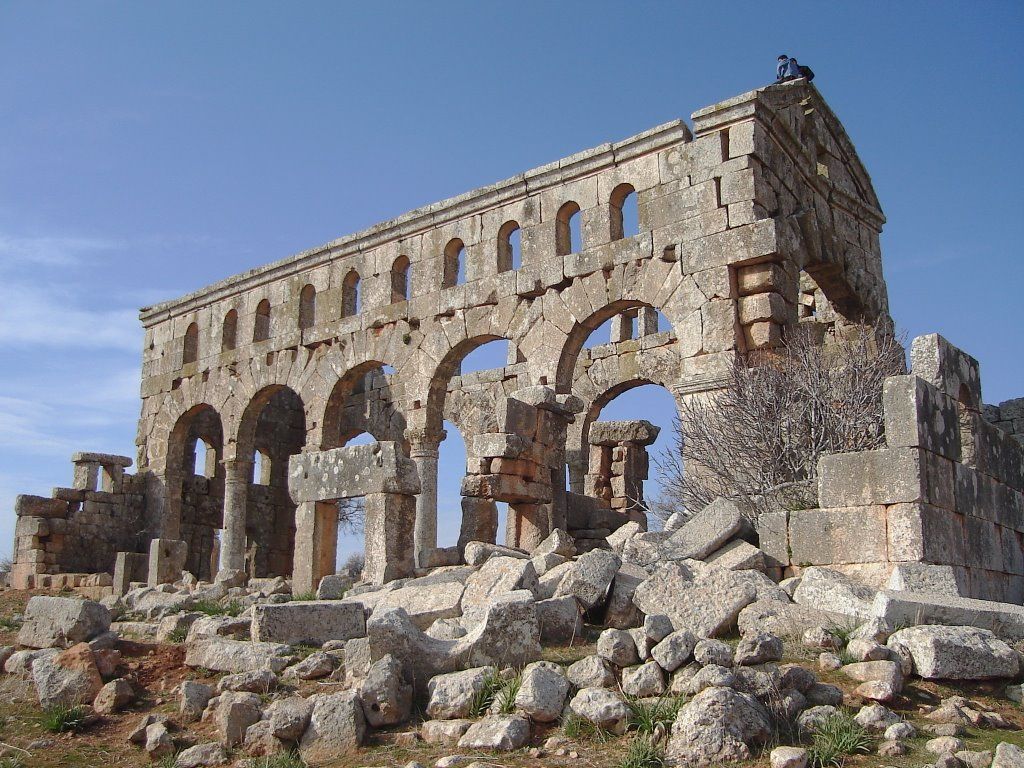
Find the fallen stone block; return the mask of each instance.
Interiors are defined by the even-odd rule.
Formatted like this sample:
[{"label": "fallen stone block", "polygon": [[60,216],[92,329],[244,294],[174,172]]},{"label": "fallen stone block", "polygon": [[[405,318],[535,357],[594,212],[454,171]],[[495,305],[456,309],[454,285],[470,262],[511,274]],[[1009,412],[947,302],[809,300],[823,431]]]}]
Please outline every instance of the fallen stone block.
[{"label": "fallen stone block", "polygon": [[488,679],[496,675],[497,671],[495,667],[488,666],[434,676],[429,682],[427,688],[429,696],[426,712],[435,721],[468,718],[472,714],[472,705],[478,693],[482,691]]},{"label": "fallen stone block", "polygon": [[487,561],[492,555],[497,554],[501,556],[529,559],[531,555],[520,550],[480,541],[472,541],[466,544],[464,552],[464,559],[467,565],[478,566]]},{"label": "fallen stone block", "polygon": [[731,570],[755,570],[763,572],[766,568],[765,552],[743,540],[737,540],[727,544],[706,559],[707,564]]},{"label": "fallen stone block", "polygon": [[460,581],[453,579],[448,581],[421,583],[417,580],[402,587],[385,593],[376,601],[373,611],[385,611],[400,607],[405,611],[416,626],[425,630],[439,619],[456,618],[462,614],[461,604],[465,588]]},{"label": "fallen stone block", "polygon": [[753,696],[725,687],[710,687],[704,689],[681,709],[672,728],[666,751],[668,759],[684,765],[715,765],[725,762],[736,762],[751,759],[756,749],[768,741],[772,734],[771,720],[766,710]]},{"label": "fallen stone block", "polygon": [[831,621],[829,615],[819,610],[798,604],[769,599],[756,601],[742,609],[738,617],[737,625],[741,635],[762,630],[784,638],[798,639],[809,629],[829,625]]},{"label": "fallen stone block", "polygon": [[526,745],[530,737],[530,724],[527,718],[517,715],[490,715],[471,725],[459,740],[458,745],[461,749],[507,751],[516,750]]},{"label": "fallen stone block", "polygon": [[83,704],[91,704],[103,685],[102,678],[93,658],[92,651],[86,643],[80,643],[64,651],[47,653],[38,656],[34,659],[31,667],[32,675],[40,705],[44,709],[57,706],[73,706]]},{"label": "fallen stone block", "polygon": [[390,656],[385,656],[371,664],[367,675],[358,688],[358,692],[366,721],[373,729],[397,724],[409,719],[412,704],[413,688],[405,682],[401,663]]},{"label": "fallen stone block", "polygon": [[66,647],[76,643],[89,640],[107,631],[111,623],[111,613],[101,604],[87,600],[36,595],[30,598],[24,614],[24,621],[17,637],[18,644],[31,648]]},{"label": "fallen stone block", "polygon": [[540,634],[541,643],[559,645],[569,643],[574,639],[582,636],[583,628],[583,620],[580,606],[576,599],[570,596],[537,601],[535,607]]},{"label": "fallen stone block", "polygon": [[793,595],[794,602],[837,616],[851,616],[861,619],[873,617],[872,603],[875,598],[877,591],[856,582],[844,574],[831,569],[820,567],[810,567],[803,572],[801,580]]},{"label": "fallen stone block", "polygon": [[744,528],[744,517],[738,505],[732,501],[721,497],[716,499],[670,535],[663,546],[666,557],[673,559],[690,559],[703,560],[720,548]]},{"label": "fallen stone block", "polygon": [[628,629],[640,626],[643,622],[643,616],[632,600],[638,585],[650,576],[646,570],[634,564],[624,562],[616,573],[608,599],[605,614],[605,626],[621,629]]},{"label": "fallen stone block", "polygon": [[299,753],[304,763],[312,768],[327,764],[353,752],[364,742],[366,731],[366,724],[356,691],[349,690],[334,694],[323,694],[312,697],[313,707],[309,723],[299,743]]},{"label": "fallen stone block", "polygon": [[527,560],[493,555],[481,566],[479,570],[468,578],[461,599],[462,613],[470,609],[488,605],[495,599],[515,590],[526,589],[536,596],[538,592],[538,581],[536,571],[531,561]]},{"label": "fallen stone block", "polygon": [[285,668],[294,656],[290,646],[276,643],[238,641],[221,638],[203,638],[188,644],[185,660],[186,665],[195,668],[203,668],[218,672],[237,673],[267,667],[277,674]]},{"label": "fallen stone block", "polygon": [[1015,677],[1019,670],[1019,656],[1011,647],[996,637],[991,631],[969,626],[918,626],[901,630],[891,635],[886,645],[901,657],[910,661],[914,672],[925,679],[972,680]]},{"label": "fallen stone block", "polygon": [[1018,605],[960,597],[944,596],[936,593],[918,594],[896,591],[884,590],[879,592],[872,605],[873,614],[894,626],[926,624],[967,625],[988,629],[997,635],[1014,641],[1024,639],[1024,607]]},{"label": "fallen stone block", "polygon": [[560,716],[564,708],[566,698],[571,687],[563,669],[554,663],[541,661],[530,664],[523,670],[520,687],[515,698],[516,709],[528,715],[534,722],[552,722]]},{"label": "fallen stone block", "polygon": [[341,601],[295,601],[281,604],[258,604],[254,606],[251,628],[251,635],[254,641],[294,644],[321,645],[330,640],[346,640],[365,635],[365,616],[359,606]]},{"label": "fallen stone block", "polygon": [[589,610],[604,601],[612,582],[622,562],[620,557],[612,552],[604,550],[591,550],[573,561],[556,589],[554,596],[558,597],[570,595],[576,598],[585,609]]},{"label": "fallen stone block", "polygon": [[630,712],[628,706],[618,695],[606,688],[587,687],[579,690],[570,702],[570,708],[573,713],[602,729],[617,735],[625,734]]}]

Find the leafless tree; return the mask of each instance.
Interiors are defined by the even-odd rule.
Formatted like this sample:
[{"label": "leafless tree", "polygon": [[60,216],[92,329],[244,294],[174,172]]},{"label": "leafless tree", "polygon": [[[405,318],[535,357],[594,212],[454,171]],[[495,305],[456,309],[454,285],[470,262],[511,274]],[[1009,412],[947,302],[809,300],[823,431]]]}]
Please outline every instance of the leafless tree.
[{"label": "leafless tree", "polygon": [[339,530],[346,533],[362,533],[365,519],[365,504],[363,498],[339,499],[338,506],[338,516]]},{"label": "leafless tree", "polygon": [[771,509],[815,506],[817,461],[824,454],[874,449],[884,444],[882,393],[885,377],[905,373],[905,351],[899,339],[879,328],[852,326],[819,339],[812,328],[796,328],[780,351],[738,359],[725,388],[711,396],[687,398],[675,422],[675,446],[654,461],[663,482],[661,496],[650,504],[650,512],[663,519],[673,512],[695,513],[719,496],[740,500],[754,517]]}]

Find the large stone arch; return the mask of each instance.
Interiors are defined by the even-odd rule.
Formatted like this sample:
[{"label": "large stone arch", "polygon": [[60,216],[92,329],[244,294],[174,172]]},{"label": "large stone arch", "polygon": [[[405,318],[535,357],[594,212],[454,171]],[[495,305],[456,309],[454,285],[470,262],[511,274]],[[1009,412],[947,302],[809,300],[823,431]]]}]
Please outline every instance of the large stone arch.
[{"label": "large stone arch", "polygon": [[320,422],[320,449],[325,450],[342,446],[361,433],[368,433],[376,440],[404,443],[406,424],[404,409],[393,393],[389,377],[384,372],[385,363],[378,360],[368,360],[354,366],[348,370],[337,380],[324,404],[322,418]]},{"label": "large stone arch", "polygon": [[[217,548],[218,531],[222,526],[224,495],[224,469],[223,464],[224,434],[220,415],[212,405],[201,403],[190,408],[178,418],[169,436],[164,478],[166,493],[165,521],[162,527],[166,535],[185,541],[189,545],[185,568],[199,578],[210,579],[216,568],[213,557]],[[196,466],[196,445],[199,440],[203,441],[212,455],[208,454],[206,468]]]}]

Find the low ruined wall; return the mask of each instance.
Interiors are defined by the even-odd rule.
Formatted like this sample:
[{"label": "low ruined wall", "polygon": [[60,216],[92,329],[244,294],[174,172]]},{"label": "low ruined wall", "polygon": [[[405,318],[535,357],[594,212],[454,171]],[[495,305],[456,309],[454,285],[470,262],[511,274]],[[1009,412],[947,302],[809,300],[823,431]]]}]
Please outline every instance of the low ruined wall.
[{"label": "low ruined wall", "polygon": [[912,374],[888,378],[884,393],[886,448],[877,450],[826,456],[819,461],[819,508],[772,513],[759,522],[762,548],[791,572],[808,565],[831,565],[878,587],[885,583],[896,563],[917,562],[953,566],[962,596],[1024,604],[1024,444],[980,416],[981,386],[978,362],[935,334],[914,339]]}]

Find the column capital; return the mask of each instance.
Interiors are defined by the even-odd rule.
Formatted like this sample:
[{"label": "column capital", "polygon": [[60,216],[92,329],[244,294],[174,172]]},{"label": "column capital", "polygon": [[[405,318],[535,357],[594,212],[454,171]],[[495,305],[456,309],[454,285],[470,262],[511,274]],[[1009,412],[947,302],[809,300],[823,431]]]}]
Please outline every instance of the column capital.
[{"label": "column capital", "polygon": [[405,437],[409,441],[411,458],[424,457],[437,458],[440,444],[448,435],[444,429],[438,430],[415,428],[410,428],[405,431]]}]

